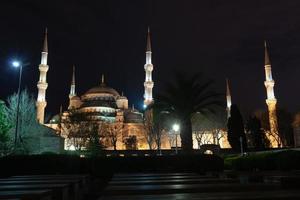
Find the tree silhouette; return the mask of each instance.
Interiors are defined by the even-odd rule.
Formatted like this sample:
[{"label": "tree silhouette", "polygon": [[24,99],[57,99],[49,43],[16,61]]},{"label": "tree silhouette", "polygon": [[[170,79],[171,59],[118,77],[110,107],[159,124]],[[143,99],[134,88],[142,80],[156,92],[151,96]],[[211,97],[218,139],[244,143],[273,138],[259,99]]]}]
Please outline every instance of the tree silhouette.
[{"label": "tree silhouette", "polygon": [[186,152],[190,152],[193,146],[192,139],[192,124],[191,117],[196,113],[201,113],[205,114],[214,111],[216,105],[224,105],[220,98],[222,94],[216,92],[212,89],[213,81],[205,79],[200,73],[198,73],[188,76],[183,73],[178,72],[175,73],[174,82],[166,83],[164,92],[157,95],[155,100],[154,107],[159,107],[160,110],[169,112],[172,115],[180,122],[180,133],[182,149]]},{"label": "tree silhouette", "polygon": [[246,130],[249,132],[251,139],[253,145],[256,150],[261,150],[265,148],[266,146],[266,141],[267,139],[265,137],[264,132],[262,128],[260,120],[255,116],[254,117],[250,117],[247,122],[246,126]]},{"label": "tree silhouette", "polygon": [[247,143],[245,134],[244,129],[243,119],[241,114],[236,104],[231,105],[230,116],[228,120],[228,140],[232,148],[235,152],[239,152],[241,148],[240,139],[242,139],[243,148],[244,152],[247,148]]}]

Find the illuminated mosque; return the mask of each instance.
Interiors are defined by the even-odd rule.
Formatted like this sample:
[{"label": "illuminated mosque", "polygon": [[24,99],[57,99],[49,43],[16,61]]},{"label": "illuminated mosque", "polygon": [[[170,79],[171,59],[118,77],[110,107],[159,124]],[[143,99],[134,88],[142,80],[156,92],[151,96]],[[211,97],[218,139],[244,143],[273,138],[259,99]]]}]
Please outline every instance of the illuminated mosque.
[{"label": "illuminated mosque", "polygon": [[[96,121],[106,122],[122,128],[116,139],[115,149],[119,150],[134,149],[149,149],[146,133],[143,114],[132,106],[130,109],[127,97],[110,87],[105,82],[105,78],[103,75],[100,83],[80,96],[76,94],[75,71],[75,67],[73,67],[73,71],[69,97],[69,101],[68,110],[63,111],[59,114],[54,116],[49,122],[45,123],[44,118],[45,108],[47,104],[46,97],[46,90],[48,86],[46,78],[49,67],[47,63],[48,55],[47,30],[45,34],[43,49],[41,56],[41,63],[39,67],[40,76],[37,84],[38,94],[36,103],[37,111],[37,118],[38,122],[47,126],[53,129],[65,139],[64,149],[69,150],[76,149],[69,136],[68,130],[61,119],[67,119],[71,109],[86,114]],[[271,66],[266,45],[265,47],[265,71],[266,77],[265,86],[267,90],[267,98],[266,102],[268,106],[270,125],[269,137],[273,146],[273,140],[278,139],[274,136],[278,132],[276,112],[276,100],[274,94],[274,81],[272,77]],[[146,107],[153,102],[152,91],[154,84],[152,77],[153,65],[151,60],[152,56],[150,36],[150,31],[148,28],[146,51],[146,62],[144,66],[145,73],[144,92],[144,106]],[[174,140],[171,140],[171,134],[166,131],[162,133],[161,144],[161,149],[171,149],[174,145]],[[227,137],[226,129],[217,134],[224,134],[217,143],[222,148],[230,148]],[[227,117],[230,117],[231,97],[228,81],[226,83]],[[205,134],[206,141],[203,141],[202,144],[217,144],[213,138],[212,131],[208,130]],[[135,147],[128,147],[125,141],[129,138],[133,138],[136,142]],[[199,148],[199,142],[196,141],[195,134],[193,134],[193,141],[195,150]],[[105,145],[105,149],[114,149],[114,146],[109,144]],[[178,146],[180,146],[180,137],[178,137]],[[177,142],[177,134],[176,139]]]}]

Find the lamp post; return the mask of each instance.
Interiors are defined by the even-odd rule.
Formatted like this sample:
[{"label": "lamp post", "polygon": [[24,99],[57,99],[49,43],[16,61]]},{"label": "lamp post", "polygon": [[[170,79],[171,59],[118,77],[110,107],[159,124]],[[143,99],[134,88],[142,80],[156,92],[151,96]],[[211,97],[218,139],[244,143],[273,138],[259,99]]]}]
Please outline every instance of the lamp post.
[{"label": "lamp post", "polygon": [[17,145],[18,136],[19,122],[19,115],[20,99],[20,92],[22,76],[22,63],[21,63],[18,61],[13,61],[12,64],[13,67],[18,68],[19,68],[19,79],[17,95],[17,104],[16,121],[15,133],[14,142],[14,149],[16,149]]},{"label": "lamp post", "polygon": [[243,155],[243,139],[240,135],[239,139],[240,143],[241,155],[242,157]]},{"label": "lamp post", "polygon": [[175,135],[175,150],[176,154],[178,154],[178,150],[177,135],[178,130],[179,132],[180,126],[178,124],[174,124],[172,128],[173,128]]}]

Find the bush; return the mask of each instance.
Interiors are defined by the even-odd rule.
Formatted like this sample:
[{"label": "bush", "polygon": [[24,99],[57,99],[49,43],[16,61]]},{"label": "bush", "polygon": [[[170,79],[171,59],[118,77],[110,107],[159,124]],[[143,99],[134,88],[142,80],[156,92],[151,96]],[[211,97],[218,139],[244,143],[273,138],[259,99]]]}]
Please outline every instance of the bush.
[{"label": "bush", "polygon": [[15,175],[34,174],[75,174],[86,173],[96,177],[106,177],[111,175],[116,172],[122,172],[126,173],[131,172],[183,172],[181,171],[192,172],[221,171],[223,170],[223,159],[219,157],[212,155],[168,156],[138,157],[109,157],[87,158],[81,158],[75,155],[51,155],[36,155],[10,156],[4,157],[0,159],[0,165],[2,169],[0,173],[0,177]]},{"label": "bush", "polygon": [[287,151],[276,152],[268,153],[263,153],[252,155],[241,157],[226,158],[224,162],[226,167],[235,170],[251,170],[249,171],[258,170],[296,170],[300,169],[300,151],[295,151],[289,150]]}]

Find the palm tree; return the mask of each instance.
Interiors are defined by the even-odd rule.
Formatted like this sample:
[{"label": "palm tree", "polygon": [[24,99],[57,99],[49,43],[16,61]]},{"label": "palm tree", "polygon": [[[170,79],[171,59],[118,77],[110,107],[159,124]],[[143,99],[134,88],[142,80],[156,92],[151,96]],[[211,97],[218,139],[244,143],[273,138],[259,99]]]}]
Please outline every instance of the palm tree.
[{"label": "palm tree", "polygon": [[209,113],[214,112],[216,107],[224,104],[220,98],[223,94],[215,92],[212,88],[214,81],[210,80],[206,80],[199,72],[190,76],[187,76],[182,73],[177,72],[173,83],[170,82],[165,84],[165,92],[157,95],[155,99],[155,102],[152,106],[162,111],[168,111],[172,115],[179,121],[180,125],[180,133],[182,148],[185,152],[191,152],[193,147],[192,136],[192,124],[191,119],[194,114],[199,113],[205,114]]}]

